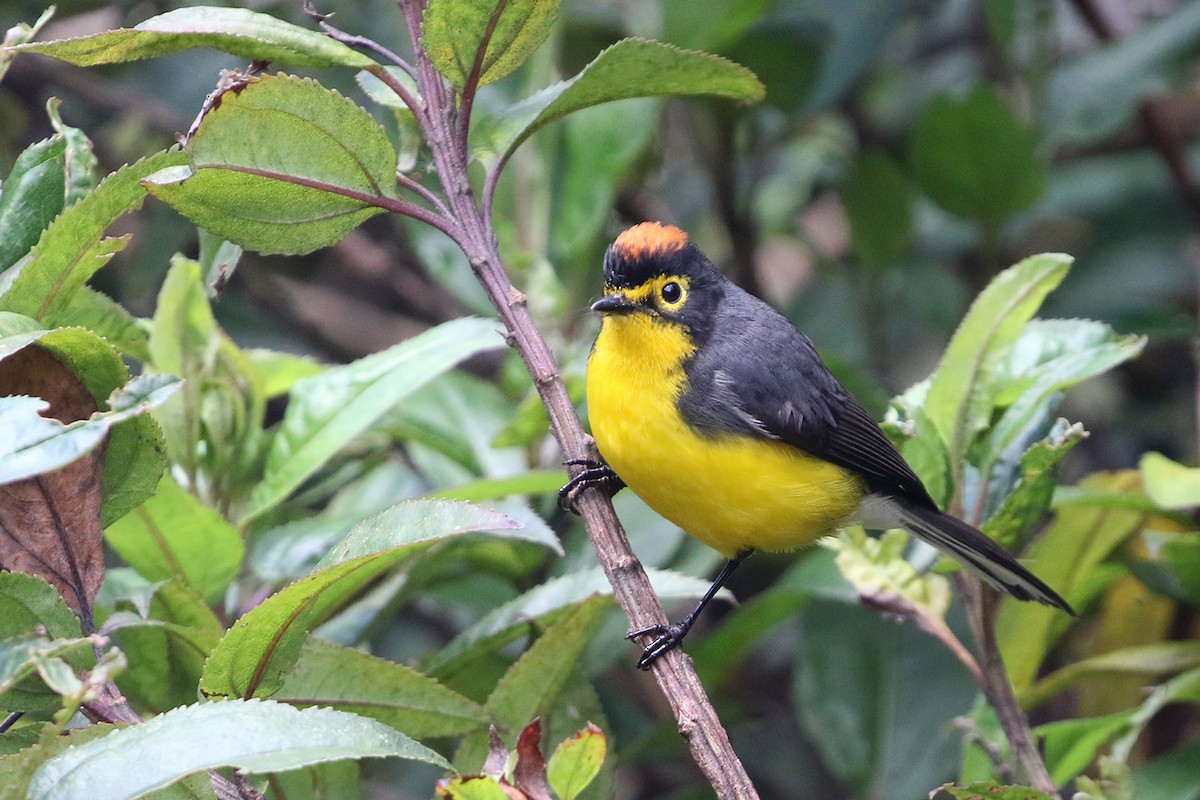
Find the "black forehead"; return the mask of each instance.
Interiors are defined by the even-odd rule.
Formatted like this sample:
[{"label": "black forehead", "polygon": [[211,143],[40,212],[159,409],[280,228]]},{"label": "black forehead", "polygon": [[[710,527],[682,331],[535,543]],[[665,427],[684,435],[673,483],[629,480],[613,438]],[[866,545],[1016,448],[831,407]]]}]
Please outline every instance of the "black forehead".
[{"label": "black forehead", "polygon": [[631,288],[639,286],[653,278],[666,275],[694,277],[708,265],[707,260],[694,245],[688,244],[682,248],[666,251],[661,250],[634,252],[614,246],[609,246],[604,259],[604,276],[606,286],[618,288]]}]

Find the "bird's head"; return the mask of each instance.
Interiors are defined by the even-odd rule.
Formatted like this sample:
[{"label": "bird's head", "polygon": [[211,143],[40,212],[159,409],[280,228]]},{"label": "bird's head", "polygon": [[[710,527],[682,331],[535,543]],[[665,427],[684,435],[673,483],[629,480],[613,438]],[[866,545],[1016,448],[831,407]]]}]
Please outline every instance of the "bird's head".
[{"label": "bird's head", "polygon": [[622,232],[607,250],[604,261],[604,296],[592,305],[592,309],[610,318],[624,316],[683,326],[696,336],[705,330],[723,290],[726,279],[695,245],[689,243],[687,234],[677,227],[647,221]]}]

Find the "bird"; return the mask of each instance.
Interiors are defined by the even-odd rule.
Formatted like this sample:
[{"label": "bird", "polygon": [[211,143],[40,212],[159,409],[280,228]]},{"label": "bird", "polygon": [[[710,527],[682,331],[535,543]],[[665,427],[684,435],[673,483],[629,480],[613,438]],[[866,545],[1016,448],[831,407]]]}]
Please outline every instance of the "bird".
[{"label": "bird", "polygon": [[941,511],[923,484],[863,405],[833,377],[808,337],[774,309],[727,278],[677,226],[645,221],[622,232],[605,252],[603,296],[590,306],[602,322],[587,362],[586,398],[592,434],[601,460],[568,460],[575,473],[558,494],[563,507],[572,509],[580,492],[593,487],[611,496],[626,486],[665,518],[728,559],[694,609],[678,622],[631,631],[627,638],[653,636],[636,664],[643,670],[681,644],[699,614],[739,565],[754,551],[780,552],[801,549],[851,523],[878,530],[902,528],[952,557],[987,582],[1021,600],[1033,600],[1075,614],[1065,599],[974,526]]}]

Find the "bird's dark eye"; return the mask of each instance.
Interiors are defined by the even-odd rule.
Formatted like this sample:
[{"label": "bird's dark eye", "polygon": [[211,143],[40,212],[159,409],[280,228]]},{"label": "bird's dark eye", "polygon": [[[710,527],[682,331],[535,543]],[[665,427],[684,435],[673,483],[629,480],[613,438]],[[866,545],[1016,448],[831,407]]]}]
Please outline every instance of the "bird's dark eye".
[{"label": "bird's dark eye", "polygon": [[679,284],[672,281],[663,285],[660,291],[661,298],[667,303],[672,304],[679,302],[683,295],[683,291]]}]

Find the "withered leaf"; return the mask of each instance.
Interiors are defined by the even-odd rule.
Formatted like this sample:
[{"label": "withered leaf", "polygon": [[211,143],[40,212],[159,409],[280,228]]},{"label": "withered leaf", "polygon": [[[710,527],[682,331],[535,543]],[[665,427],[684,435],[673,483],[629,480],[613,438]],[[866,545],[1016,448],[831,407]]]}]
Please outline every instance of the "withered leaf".
[{"label": "withered leaf", "polygon": [[541,735],[540,720],[536,718],[520,732],[517,745],[517,759],[513,771],[513,781],[517,788],[532,800],[552,800],[547,779],[546,763],[539,747]]},{"label": "withered leaf", "polygon": [[[91,606],[104,577],[102,534],[100,519],[104,450],[103,444],[83,457],[55,471],[0,486],[0,568],[38,575],[50,582],[83,620],[85,632],[92,630]],[[26,395],[39,397],[51,404],[46,414],[65,424],[86,418],[98,410],[97,403],[82,382],[47,350],[33,343],[0,361],[0,396]]]}]

